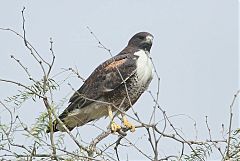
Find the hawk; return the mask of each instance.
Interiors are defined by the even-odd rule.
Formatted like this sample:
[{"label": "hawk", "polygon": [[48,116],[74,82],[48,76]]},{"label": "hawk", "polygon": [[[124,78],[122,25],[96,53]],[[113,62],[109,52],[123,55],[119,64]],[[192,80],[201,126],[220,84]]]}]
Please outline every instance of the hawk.
[{"label": "hawk", "polygon": [[[118,132],[122,127],[114,122],[114,116],[121,114],[123,125],[131,130],[132,132],[135,131],[135,126],[128,121],[125,115],[125,113],[139,98],[149,85],[153,77],[153,66],[149,56],[151,47],[152,47],[153,37],[149,32],[139,32],[130,39],[127,46],[117,55],[107,60],[97,67],[87,79],[81,87],[73,95],[70,99],[68,106],[59,117],[59,118],[70,131],[76,127],[84,125],[89,122],[108,116],[110,119],[110,128],[112,132]],[[56,119],[53,123],[53,131],[66,131]],[[50,133],[50,128],[46,131]]]}]

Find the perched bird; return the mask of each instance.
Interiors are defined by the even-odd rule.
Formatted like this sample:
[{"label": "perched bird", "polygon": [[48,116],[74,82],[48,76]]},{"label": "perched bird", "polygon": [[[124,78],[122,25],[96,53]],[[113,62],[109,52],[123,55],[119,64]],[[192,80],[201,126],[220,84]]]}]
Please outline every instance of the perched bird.
[{"label": "perched bird", "polygon": [[[122,115],[122,121],[124,126],[132,131],[135,131],[135,126],[126,119],[125,113],[139,98],[149,85],[153,77],[152,64],[149,56],[151,47],[152,47],[153,37],[149,32],[139,32],[130,39],[127,46],[117,55],[107,60],[96,68],[90,76],[86,80],[82,86],[76,91],[70,99],[68,106],[59,117],[59,118],[69,130],[71,130],[76,127],[81,126],[91,121],[99,119],[105,116],[109,116],[110,120],[110,127],[113,132],[118,132],[122,127],[114,122],[114,113]],[[56,119],[53,123],[53,131],[66,131]],[[50,133],[50,128],[46,131]]]}]

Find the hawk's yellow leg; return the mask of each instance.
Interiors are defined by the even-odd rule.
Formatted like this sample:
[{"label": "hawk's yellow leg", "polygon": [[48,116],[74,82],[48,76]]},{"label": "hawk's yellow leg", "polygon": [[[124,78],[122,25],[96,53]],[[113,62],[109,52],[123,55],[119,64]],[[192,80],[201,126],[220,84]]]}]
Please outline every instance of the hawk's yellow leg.
[{"label": "hawk's yellow leg", "polygon": [[121,126],[117,124],[113,121],[113,117],[112,108],[111,106],[108,106],[108,114],[111,120],[110,125],[111,132],[114,132],[112,133],[119,131],[121,128]]},{"label": "hawk's yellow leg", "polygon": [[122,113],[121,116],[122,114],[122,121],[125,127],[129,128],[131,132],[135,132],[135,125],[134,125],[128,121],[125,115],[125,114]]}]

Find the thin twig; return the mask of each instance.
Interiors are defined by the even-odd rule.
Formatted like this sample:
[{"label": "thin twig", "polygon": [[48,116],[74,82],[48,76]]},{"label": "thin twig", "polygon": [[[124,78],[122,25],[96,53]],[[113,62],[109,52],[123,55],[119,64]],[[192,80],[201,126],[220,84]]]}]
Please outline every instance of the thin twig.
[{"label": "thin twig", "polygon": [[229,122],[228,137],[227,141],[228,139],[227,144],[226,155],[225,159],[229,159],[230,157],[229,152],[231,140],[232,125],[233,113],[233,107],[237,97],[238,97],[238,96],[240,92],[240,90],[238,90],[234,96],[232,102],[230,106],[230,113]]}]

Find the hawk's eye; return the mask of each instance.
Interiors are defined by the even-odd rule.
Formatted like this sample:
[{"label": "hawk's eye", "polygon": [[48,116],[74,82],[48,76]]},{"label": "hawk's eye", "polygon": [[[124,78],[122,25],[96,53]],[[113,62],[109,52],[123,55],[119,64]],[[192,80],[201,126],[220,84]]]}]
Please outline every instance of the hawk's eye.
[{"label": "hawk's eye", "polygon": [[146,38],[143,36],[139,36],[140,41],[141,40],[144,40]]}]

